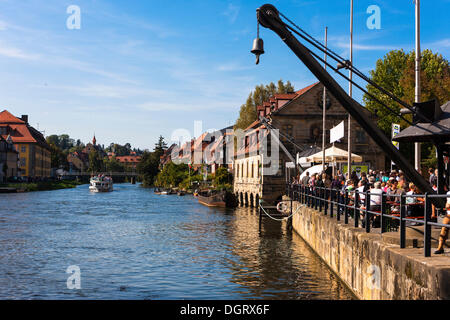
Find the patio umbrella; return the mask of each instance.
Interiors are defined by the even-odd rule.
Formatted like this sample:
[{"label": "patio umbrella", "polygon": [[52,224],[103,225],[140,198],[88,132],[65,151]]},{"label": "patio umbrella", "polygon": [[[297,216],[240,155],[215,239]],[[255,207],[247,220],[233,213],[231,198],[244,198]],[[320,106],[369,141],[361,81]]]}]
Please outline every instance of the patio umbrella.
[{"label": "patio umbrella", "polygon": [[[331,147],[325,150],[325,161],[328,162],[347,162],[348,156],[348,152],[344,150],[338,148],[334,146]],[[321,163],[322,161],[322,155],[323,157],[322,151],[307,157],[304,159],[300,159],[300,161],[304,160],[304,162],[317,162]],[[352,154],[352,160],[355,162],[362,162],[362,157],[356,154]]]}]

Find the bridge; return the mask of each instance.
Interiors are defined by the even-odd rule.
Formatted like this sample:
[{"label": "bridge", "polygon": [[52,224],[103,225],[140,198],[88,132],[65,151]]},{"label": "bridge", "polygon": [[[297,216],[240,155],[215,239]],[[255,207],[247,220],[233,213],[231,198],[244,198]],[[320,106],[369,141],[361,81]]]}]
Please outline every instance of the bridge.
[{"label": "bridge", "polygon": [[102,175],[114,177],[137,177],[139,174],[136,172],[64,172],[66,173],[59,175],[63,177],[66,176],[89,176]]}]

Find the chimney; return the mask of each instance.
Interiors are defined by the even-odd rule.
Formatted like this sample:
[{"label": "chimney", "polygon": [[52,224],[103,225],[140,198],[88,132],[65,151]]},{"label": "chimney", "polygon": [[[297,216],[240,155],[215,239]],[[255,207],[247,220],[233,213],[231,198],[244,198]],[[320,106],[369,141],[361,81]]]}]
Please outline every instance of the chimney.
[{"label": "chimney", "polygon": [[28,115],[22,115],[21,118],[24,122],[28,124]]}]

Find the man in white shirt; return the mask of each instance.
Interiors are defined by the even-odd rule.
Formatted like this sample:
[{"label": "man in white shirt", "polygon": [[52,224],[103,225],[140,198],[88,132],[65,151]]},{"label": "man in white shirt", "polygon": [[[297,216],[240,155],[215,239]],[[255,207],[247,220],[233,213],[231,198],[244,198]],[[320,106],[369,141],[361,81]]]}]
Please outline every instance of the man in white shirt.
[{"label": "man in white shirt", "polygon": [[381,188],[381,183],[382,182],[378,181],[374,183],[374,187],[370,190],[370,211],[380,211],[381,209],[382,195],[383,191]]}]

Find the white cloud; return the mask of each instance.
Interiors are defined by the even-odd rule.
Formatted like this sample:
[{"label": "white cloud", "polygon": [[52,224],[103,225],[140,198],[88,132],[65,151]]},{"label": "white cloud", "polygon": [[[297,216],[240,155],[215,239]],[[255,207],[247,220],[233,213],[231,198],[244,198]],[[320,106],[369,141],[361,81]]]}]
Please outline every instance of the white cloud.
[{"label": "white cloud", "polygon": [[[367,51],[382,51],[393,50],[398,48],[398,46],[386,45],[373,45],[355,44],[354,42],[353,47],[354,50]],[[342,48],[349,48],[349,43],[341,42],[337,43],[337,47]]]},{"label": "white cloud", "polygon": [[12,47],[2,44],[0,44],[0,55],[5,56],[11,58],[29,60],[37,60],[39,59],[39,55],[26,53],[20,49]]},{"label": "white cloud", "polygon": [[230,23],[232,23],[233,24],[236,20],[238,16],[240,11],[240,7],[238,6],[236,6],[230,3],[227,8],[227,9],[223,14],[229,18]]}]

